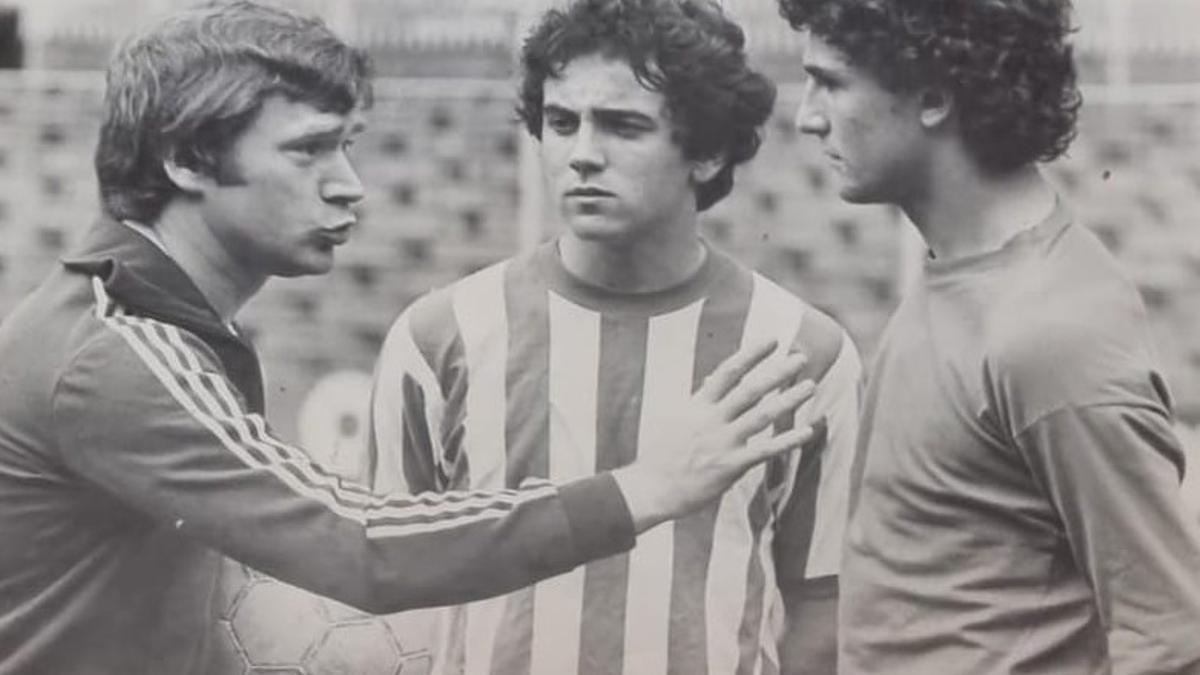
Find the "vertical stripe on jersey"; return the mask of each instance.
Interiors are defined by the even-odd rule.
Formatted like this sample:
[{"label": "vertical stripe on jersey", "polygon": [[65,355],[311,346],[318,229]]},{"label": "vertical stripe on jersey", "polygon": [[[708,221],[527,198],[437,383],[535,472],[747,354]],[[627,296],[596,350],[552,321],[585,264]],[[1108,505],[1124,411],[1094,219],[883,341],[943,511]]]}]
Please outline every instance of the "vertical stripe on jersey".
[{"label": "vertical stripe on jersey", "polygon": [[[598,413],[595,425],[597,432],[596,473],[603,472],[631,463],[636,457],[641,410],[648,327],[647,320],[614,320],[604,317],[601,321],[598,400]],[[629,556],[622,554],[589,564],[585,569],[583,612],[581,624],[581,645],[578,671],[580,675],[609,675],[623,662]]]},{"label": "vertical stripe on jersey", "polygon": [[[706,587],[706,601],[709,666],[710,673],[736,673],[743,662],[741,644],[748,642],[756,653],[762,623],[765,576],[761,567],[766,564],[759,551],[763,527],[768,526],[770,511],[763,484],[766,469],[760,465],[747,472],[725,495],[720,502],[715,525],[714,545]],[[764,340],[773,339],[790,346],[799,328],[803,310],[796,298],[756,274],[743,336],[743,344],[752,344]]]},{"label": "vertical stripe on jersey", "polygon": [[[551,439],[549,416],[551,357],[549,353],[550,318],[547,303],[547,289],[533,268],[527,265],[508,265],[504,281],[504,300],[507,313],[507,329],[505,431],[506,447],[506,485],[516,488],[525,477],[547,478],[551,476],[549,450]],[[530,672],[534,635],[535,585],[512,592],[506,596],[503,617],[499,623],[491,672],[509,675],[523,675]]]},{"label": "vertical stripe on jersey", "polygon": [[[412,494],[439,489],[446,484],[446,478],[442,469],[440,458],[436,457],[426,415],[420,414],[404,414],[398,433],[401,451],[399,476],[405,491]],[[410,373],[398,374],[401,379],[400,388],[402,399],[401,404],[412,410],[427,410],[425,392]],[[376,483],[376,489],[393,488],[397,472],[388,467],[386,483]],[[379,475],[378,470],[373,475]],[[395,415],[400,416],[398,410]]]},{"label": "vertical stripe on jersey", "polygon": [[[680,428],[679,413],[688,403],[692,392],[694,352],[702,306],[700,301],[680,310],[650,319],[637,453],[638,458],[671,451],[674,439],[688,430]],[[675,523],[666,522],[642,534],[629,556],[624,645],[625,649],[624,672],[630,675],[666,675],[668,666],[668,643],[671,621],[672,573],[674,566]]]},{"label": "vertical stripe on jersey", "polygon": [[736,675],[752,675],[757,669],[764,620],[769,609],[766,605],[766,574],[763,567],[764,553],[763,548],[764,534],[771,512],[767,497],[765,484],[760,484],[750,504],[747,516],[750,523],[753,541],[749,563],[746,572],[746,592],[741,625],[738,631],[740,651]]},{"label": "vertical stripe on jersey", "polygon": [[[551,479],[560,482],[592,475],[597,465],[597,409],[601,354],[599,313],[572,304],[552,292],[549,297],[549,406],[554,412],[550,420],[550,444],[549,467]],[[556,675],[575,672],[580,660],[580,627],[583,616],[585,567],[578,568],[536,585],[532,634],[534,656],[531,671],[532,675]]]},{"label": "vertical stripe on jersey", "polygon": [[777,662],[767,658],[763,658],[759,675],[780,675],[780,670]]},{"label": "vertical stripe on jersey", "polygon": [[505,441],[506,361],[502,356],[507,353],[507,318],[504,297],[503,276],[507,263],[486,269],[463,280],[454,288],[453,301],[454,316],[462,338],[466,362],[471,372],[471,385],[465,395],[465,447],[470,448],[472,460],[471,486],[475,489],[495,490],[505,487],[506,455]]},{"label": "vertical stripe on jersey", "polygon": [[809,576],[808,567],[816,522],[819,486],[823,472],[822,465],[828,442],[827,424],[814,424],[814,436],[802,446],[799,462],[795,469],[790,495],[778,514],[778,524],[791,534],[785,540],[781,539],[774,548],[775,559],[791,568],[783,570],[784,582],[788,584],[800,583]]},{"label": "vertical stripe on jersey", "polygon": [[[371,473],[374,479],[373,488],[379,493],[405,492],[413,494],[429,490],[442,490],[446,485],[437,478],[444,475],[443,454],[440,437],[433,432],[422,438],[410,434],[420,433],[419,426],[430,432],[435,431],[444,411],[442,391],[432,365],[436,364],[414,342],[411,320],[417,306],[404,312],[389,332],[376,369],[376,380],[371,399],[372,444],[370,449]],[[427,446],[419,453],[422,457],[409,456],[413,441]],[[412,384],[419,388],[419,395],[411,395]],[[450,315],[451,330],[457,330]],[[420,304],[421,314],[426,304]]]},{"label": "vertical stripe on jersey", "polygon": [[[673,569],[671,575],[671,619],[668,638],[668,672],[672,675],[691,675],[712,672],[709,667],[706,628],[709,621],[706,611],[706,583],[708,578],[718,504],[714,503],[675,522],[674,531]],[[697,390],[708,375],[742,343],[745,320],[753,287],[750,274],[729,275],[726,283],[714,286],[711,296],[704,302],[695,339],[695,359],[692,377],[692,391]]]},{"label": "vertical stripe on jersey", "polygon": [[[463,340],[456,318],[453,297],[449,293],[441,292],[427,297],[408,312],[406,318],[411,327],[406,334],[419,354],[419,358],[406,360],[430,367],[429,373],[420,373],[417,383],[426,389],[426,397],[436,395],[437,399],[427,402],[425,416],[428,426],[424,436],[416,436],[417,440],[431,439],[441,483],[431,489],[444,490],[471,490],[469,465],[473,461],[464,451],[464,426],[470,377]],[[434,387],[427,383],[428,378],[434,378]]]},{"label": "vertical stripe on jersey", "polygon": [[[465,445],[471,452],[471,486],[476,489],[499,489],[505,487],[505,414],[506,386],[507,320],[504,298],[504,273],[508,266],[506,262],[484,270],[463,280],[454,287],[453,308],[463,341],[467,364],[471,371],[471,386],[466,394]],[[465,665],[467,672],[478,673],[487,672],[492,657],[496,631],[504,605],[504,596],[469,604],[465,629]]]},{"label": "vertical stripe on jersey", "polygon": [[861,367],[857,351],[848,335],[843,335],[841,349],[837,358],[822,380],[822,396],[831,397],[820,407],[831,412],[824,429],[824,444],[820,449],[823,454],[817,470],[820,475],[812,508],[815,512],[809,551],[805,567],[806,578],[836,575],[840,573],[842,549],[848,515],[851,468],[854,458],[851,447],[838,447],[835,452],[825,452],[830,438],[853,438],[857,423],[856,406],[843,404],[846,399],[858,400],[859,375]]},{"label": "vertical stripe on jersey", "polygon": [[715,674],[736,673],[740,655],[739,641],[740,627],[744,615],[746,594],[756,592],[747,588],[748,570],[755,541],[748,516],[751,503],[763,478],[763,468],[759,466],[750,470],[727,491],[720,501],[715,524],[714,541],[708,578],[705,582],[707,630],[708,672]]},{"label": "vertical stripe on jersey", "polygon": [[508,345],[506,366],[506,445],[507,451],[506,484],[515,488],[526,477],[546,478],[550,476],[548,451],[549,437],[548,381],[551,357],[547,349],[550,332],[547,290],[537,277],[535,270],[527,266],[520,268],[510,266],[505,282],[505,304],[508,316]]},{"label": "vertical stripe on jersey", "polygon": [[439,371],[442,376],[440,384],[443,397],[439,428],[429,430],[437,440],[433,444],[442,474],[443,485],[442,490],[466,491],[471,489],[471,466],[474,460],[465,447],[467,402],[471,385],[471,377],[466,360],[465,348],[460,335],[445,343],[449,345],[444,356],[444,363]]}]

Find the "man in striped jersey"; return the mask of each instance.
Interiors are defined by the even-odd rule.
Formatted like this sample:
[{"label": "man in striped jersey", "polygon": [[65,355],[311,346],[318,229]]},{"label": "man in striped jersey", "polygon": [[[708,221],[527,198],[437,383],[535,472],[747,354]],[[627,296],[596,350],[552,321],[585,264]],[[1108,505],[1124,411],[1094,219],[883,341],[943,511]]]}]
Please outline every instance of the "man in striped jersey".
[{"label": "man in striped jersey", "polygon": [[774,436],[768,429],[779,414],[794,411],[807,395],[805,385],[776,390],[797,376],[800,358],[781,358],[754,368],[772,346],[748,349],[722,367],[690,402],[675,434],[654,439],[663,454],[599,477],[515,485],[440,494],[382,496],[345,483],[272,434],[263,417],[263,390],[257,357],[232,317],[269,277],[325,273],[354,223],[353,205],[363,193],[345,150],[359,130],[370,91],[365,60],[316,21],[247,3],[209,5],[175,15],[125,44],[111,64],[97,163],[105,212],[75,252],[0,327],[0,674],[174,675],[220,671],[204,661],[210,640],[222,639],[211,619],[221,552],[296,585],[378,612],[492,596],[632,547],[635,533],[693,509],[719,494],[749,467],[799,444],[812,430],[803,426]]},{"label": "man in striped jersey", "polygon": [[1145,312],[1137,292],[1096,237],[1075,219],[1035,164],[1059,157],[1072,139],[1079,99],[1068,36],[1070,4],[1064,0],[781,0],[786,17],[810,31],[804,66],[810,77],[797,119],[800,130],[819,138],[847,201],[895,203],[911,218],[929,248],[922,270],[889,323],[869,374],[842,584],[841,666],[847,674],[1200,674],[1200,531],[1179,490],[1185,455],[1172,429],[1171,401],[1145,329]]},{"label": "man in striped jersey", "polygon": [[668,451],[662,441],[682,432],[679,409],[719,361],[748,341],[774,337],[806,353],[816,393],[803,414],[820,421],[820,433],[793,456],[753,470],[719,500],[699,513],[642,534],[636,549],[503,597],[448,610],[439,618],[441,639],[434,670],[441,673],[546,675],[620,673],[631,675],[833,672],[838,568],[857,409],[858,356],[849,338],[830,318],[706,244],[697,234],[697,215],[730,192],[735,165],[753,157],[774,100],[774,85],[746,65],[742,31],[707,0],[580,0],[544,16],[524,45],[521,115],[540,145],[545,175],[564,230],[559,238],[420,299],[396,320],[378,364],[371,412],[377,486],[408,491],[512,488],[534,479],[573,480]]}]

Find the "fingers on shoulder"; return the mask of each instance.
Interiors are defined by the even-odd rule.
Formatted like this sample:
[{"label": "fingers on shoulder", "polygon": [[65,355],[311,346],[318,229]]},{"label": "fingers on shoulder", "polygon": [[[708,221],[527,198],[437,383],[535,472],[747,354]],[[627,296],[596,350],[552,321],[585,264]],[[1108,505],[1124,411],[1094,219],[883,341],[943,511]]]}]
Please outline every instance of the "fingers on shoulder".
[{"label": "fingers on shoulder", "polygon": [[834,364],[849,341],[849,337],[843,327],[828,315],[810,306],[806,311],[799,330],[791,347],[792,351],[802,351],[809,358],[800,374],[801,378],[820,381]]}]

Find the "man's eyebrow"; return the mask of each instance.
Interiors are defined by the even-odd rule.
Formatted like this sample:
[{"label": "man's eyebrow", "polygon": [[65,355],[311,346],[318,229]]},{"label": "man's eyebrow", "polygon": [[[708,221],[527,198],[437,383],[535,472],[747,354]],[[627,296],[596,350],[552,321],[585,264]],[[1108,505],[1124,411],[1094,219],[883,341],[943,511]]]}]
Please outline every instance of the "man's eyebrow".
[{"label": "man's eyebrow", "polygon": [[[629,117],[643,119],[649,121],[653,121],[653,117],[649,114],[632,108],[614,107],[593,108],[591,113],[608,118],[619,117],[624,118]],[[552,103],[547,103],[543,105],[543,112],[565,113],[566,114],[578,115],[579,112],[561,105]]]},{"label": "man's eyebrow", "polygon": [[836,75],[835,71],[819,64],[806,63],[802,65],[802,69],[807,73],[812,76],[823,79],[834,79]]},{"label": "man's eyebrow", "polygon": [[576,112],[565,107],[564,106],[552,103],[546,103],[543,107],[543,112],[550,112],[558,114],[577,114]]},{"label": "man's eyebrow", "polygon": [[594,110],[595,114],[606,118],[633,119],[641,121],[654,122],[653,116],[638,110],[627,108],[598,108]]},{"label": "man's eyebrow", "polygon": [[358,121],[348,126],[341,124],[315,128],[300,132],[284,141],[288,143],[301,143],[305,142],[331,140],[339,138],[345,133],[350,134],[357,134],[365,130],[366,124],[362,121]]}]

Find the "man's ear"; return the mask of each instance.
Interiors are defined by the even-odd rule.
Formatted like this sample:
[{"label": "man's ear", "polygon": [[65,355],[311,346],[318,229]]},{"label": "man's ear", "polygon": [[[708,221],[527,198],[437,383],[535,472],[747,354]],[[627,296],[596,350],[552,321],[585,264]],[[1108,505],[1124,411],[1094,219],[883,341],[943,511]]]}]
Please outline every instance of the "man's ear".
[{"label": "man's ear", "polygon": [[925,129],[933,129],[943,126],[950,118],[954,109],[953,98],[948,91],[938,88],[929,88],[921,91],[918,95],[918,103],[920,110],[920,122]]},{"label": "man's ear", "polygon": [[726,163],[724,156],[718,155],[711,158],[695,160],[692,161],[691,180],[694,185],[701,185],[711,180],[719,173]]},{"label": "man's ear", "polygon": [[189,194],[201,194],[207,191],[214,183],[211,177],[194,167],[183,164],[179,161],[177,153],[173,153],[168,157],[162,160],[162,164],[164,171],[173,184],[183,192]]}]

